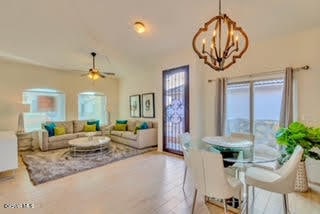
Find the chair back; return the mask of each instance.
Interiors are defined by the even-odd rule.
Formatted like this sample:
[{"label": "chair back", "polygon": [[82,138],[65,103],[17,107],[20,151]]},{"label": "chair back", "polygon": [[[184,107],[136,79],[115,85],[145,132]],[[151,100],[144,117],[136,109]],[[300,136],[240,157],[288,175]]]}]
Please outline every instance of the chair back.
[{"label": "chair back", "polygon": [[189,157],[188,150],[190,149],[191,145],[191,137],[190,133],[186,132],[180,135],[179,136],[179,142],[182,148],[184,159],[186,163],[187,167],[188,166],[190,161],[189,160],[188,155]]},{"label": "chair back", "polygon": [[189,153],[190,163],[189,168],[193,182],[195,188],[203,194],[205,193],[205,189],[206,189],[205,185],[204,172],[203,162],[201,152],[200,150],[191,148],[188,153]]},{"label": "chair back", "polygon": [[303,148],[299,145],[298,144],[295,148],[295,149],[289,160],[279,169],[276,172],[281,176],[280,180],[285,180],[285,181],[288,191],[290,190],[293,191],[294,189],[295,182],[298,166],[298,165],[301,160],[303,153]]},{"label": "chair back", "polygon": [[203,162],[204,170],[205,176],[204,174],[205,184],[206,190],[205,195],[212,197],[221,198],[223,199],[232,197],[234,192],[228,181],[224,171],[222,154],[218,153],[210,152],[206,151],[202,151]]}]

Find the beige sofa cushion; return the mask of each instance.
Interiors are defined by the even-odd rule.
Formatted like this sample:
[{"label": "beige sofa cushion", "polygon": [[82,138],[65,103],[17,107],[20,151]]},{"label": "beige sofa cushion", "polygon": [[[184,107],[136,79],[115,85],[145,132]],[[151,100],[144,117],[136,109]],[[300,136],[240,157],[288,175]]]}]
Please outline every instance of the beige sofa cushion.
[{"label": "beige sofa cushion", "polygon": [[123,131],[121,131],[111,130],[110,134],[112,135],[119,136],[121,137],[123,133]]},{"label": "beige sofa cushion", "polygon": [[133,132],[129,131],[125,131],[124,133],[123,131],[122,137],[133,140],[137,140],[137,135],[133,133],[135,132]]},{"label": "beige sofa cushion", "polygon": [[[68,134],[72,134],[73,132],[73,121],[65,121],[61,122],[54,122],[56,126],[59,126],[57,127],[61,126],[65,127],[67,135]],[[49,123],[51,123],[50,121]]]},{"label": "beige sofa cushion", "polygon": [[84,126],[87,124],[87,120],[74,120],[73,123],[73,129],[74,133],[81,132],[85,131],[84,130]]},{"label": "beige sofa cushion", "polygon": [[[88,132],[79,132],[77,133],[76,133],[78,137],[87,137]],[[89,132],[94,136],[101,136],[102,135],[102,131],[98,131],[94,132]]]},{"label": "beige sofa cushion", "polygon": [[69,140],[77,138],[77,134],[63,134],[65,135],[53,136],[48,138],[49,143],[52,143],[60,141]]},{"label": "beige sofa cushion", "polygon": [[127,126],[127,130],[130,131],[134,131],[136,126],[136,120],[128,120]]}]

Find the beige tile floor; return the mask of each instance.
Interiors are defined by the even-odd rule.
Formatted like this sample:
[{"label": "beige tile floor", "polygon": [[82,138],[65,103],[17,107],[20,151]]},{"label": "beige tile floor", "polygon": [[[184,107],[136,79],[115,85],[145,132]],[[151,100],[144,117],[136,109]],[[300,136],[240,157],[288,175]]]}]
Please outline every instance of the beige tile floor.
[{"label": "beige tile floor", "polygon": [[[137,156],[101,167],[82,172],[53,181],[35,186],[33,186],[29,179],[28,174],[22,161],[14,179],[4,180],[0,181],[0,213],[39,213],[43,214],[70,213],[83,214],[81,213],[126,214],[178,214],[191,213],[193,191],[190,176],[187,177],[187,183],[183,192],[182,187],[182,181],[184,169],[184,162],[180,157],[164,153],[152,152]],[[320,213],[320,188],[313,185],[311,191],[303,194],[294,193],[289,195],[290,209],[292,213],[297,213],[316,214]],[[278,214],[282,213],[282,200],[281,195],[257,189],[256,194],[256,199],[251,211],[256,214]],[[213,205],[204,203],[203,197],[198,197],[196,208],[196,213],[223,213],[222,209]],[[23,203],[34,203],[35,209],[5,209],[3,204],[20,204]],[[2,172],[1,177],[6,176]]]}]

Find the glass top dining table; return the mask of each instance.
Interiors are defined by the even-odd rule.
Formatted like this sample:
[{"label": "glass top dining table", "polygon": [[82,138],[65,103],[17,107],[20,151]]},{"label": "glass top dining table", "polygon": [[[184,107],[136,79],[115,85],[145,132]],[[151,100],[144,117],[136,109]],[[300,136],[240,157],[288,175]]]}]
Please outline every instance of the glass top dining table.
[{"label": "glass top dining table", "polygon": [[250,141],[243,139],[233,137],[219,136],[212,137],[205,137],[201,140],[197,142],[193,142],[191,146],[193,148],[213,152],[217,152],[222,154],[225,166],[231,165],[235,163],[249,164],[268,163],[275,162],[281,157],[281,153],[278,149],[268,145],[263,144],[255,145]]}]

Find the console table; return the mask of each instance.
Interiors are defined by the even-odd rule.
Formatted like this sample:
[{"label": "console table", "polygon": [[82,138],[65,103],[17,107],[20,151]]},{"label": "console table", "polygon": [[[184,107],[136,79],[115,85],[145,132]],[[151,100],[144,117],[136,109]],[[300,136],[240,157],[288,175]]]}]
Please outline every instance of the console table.
[{"label": "console table", "polygon": [[17,169],[18,167],[18,152],[17,139],[16,135],[14,131],[0,131],[0,172]]}]

